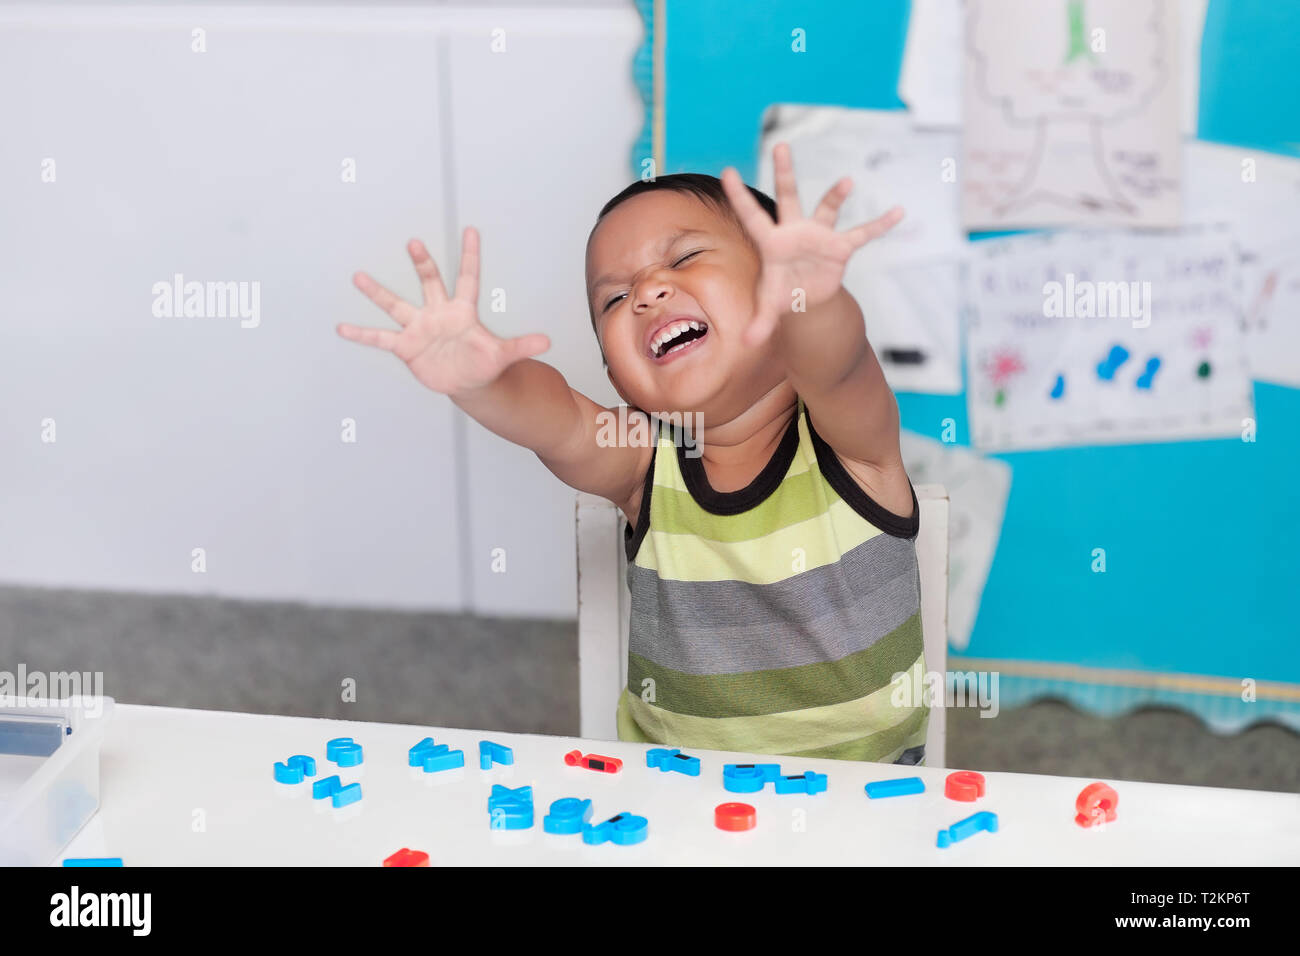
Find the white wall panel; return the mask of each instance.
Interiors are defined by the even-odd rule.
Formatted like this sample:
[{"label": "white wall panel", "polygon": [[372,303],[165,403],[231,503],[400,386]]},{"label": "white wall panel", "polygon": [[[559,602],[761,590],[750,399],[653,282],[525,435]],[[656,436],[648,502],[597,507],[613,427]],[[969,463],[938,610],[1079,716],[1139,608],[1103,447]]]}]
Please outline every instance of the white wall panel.
[{"label": "white wall panel", "polygon": [[[503,337],[540,331],[551,337],[552,349],[538,358],[558,368],[573,386],[604,405],[619,401],[604,373],[586,309],[584,243],[601,205],[630,182],[629,151],[642,125],[643,107],[631,75],[632,58],[642,38],[642,22],[632,5],[559,17],[499,10],[457,23],[450,34],[451,118],[458,222],[477,226],[483,238],[482,320]],[[506,615],[573,616],[576,612],[574,492],[553,476],[531,452],[507,442],[466,418],[466,435],[473,605],[479,612]],[[506,573],[491,571],[492,549],[505,548]],[[505,290],[506,312],[490,311],[493,288]],[[503,29],[505,52],[492,52],[490,28]]]},{"label": "white wall panel", "polygon": [[[483,613],[572,615],[575,591],[573,497],[529,452],[503,441],[415,382],[395,358],[336,338],[337,321],[395,327],[351,286],[351,273],[362,268],[406,297],[419,296],[404,242],[422,236],[445,271],[454,275],[461,226],[476,224],[484,238],[483,317],[500,334],[545,330],[555,347],[544,357],[598,402],[614,403],[589,329],[583,287],[583,243],[599,205],[628,182],[628,153],[644,115],[630,72],[643,25],[629,2],[511,4],[0,4],[0,263],[0,580],[13,583],[433,609],[473,608]],[[239,317],[156,317],[153,286],[181,273],[186,281],[259,283],[258,327],[241,329]],[[508,312],[489,312],[492,288],[506,289]],[[489,570],[493,547],[506,548],[507,574]],[[357,443],[339,441],[344,417],[357,420]],[[191,572],[191,549],[206,549],[207,573]],[[506,53],[491,52],[492,29],[505,30]],[[345,158],[356,160],[357,182],[340,181]],[[57,443],[41,442],[41,422],[56,422]],[[194,29],[205,30],[206,53],[192,50]],[[55,182],[40,181],[46,158],[55,162]]]},{"label": "white wall panel", "polygon": [[[459,607],[463,566],[455,527],[452,413],[444,401],[419,388],[396,360],[338,339],[335,322],[389,323],[349,282],[358,267],[415,292],[403,247],[406,237],[422,232],[441,255],[442,179],[434,32],[412,29],[360,32],[280,26],[192,7],[85,25],[64,10],[56,23],[33,15],[24,26],[10,7],[0,33],[0,126],[6,133],[0,156],[0,337],[0,448],[0,579],[15,583],[419,607]],[[242,329],[238,318],[159,318],[152,315],[153,285],[180,273],[192,280],[260,282],[260,324]],[[339,441],[344,416],[358,420],[357,444]],[[192,573],[190,553],[197,546],[207,551],[207,574]],[[205,25],[207,53],[190,50],[193,25]],[[358,183],[340,181],[344,157],[357,160]],[[56,419],[57,443],[41,443],[40,422]],[[57,182],[40,182],[42,159],[56,161]]]}]

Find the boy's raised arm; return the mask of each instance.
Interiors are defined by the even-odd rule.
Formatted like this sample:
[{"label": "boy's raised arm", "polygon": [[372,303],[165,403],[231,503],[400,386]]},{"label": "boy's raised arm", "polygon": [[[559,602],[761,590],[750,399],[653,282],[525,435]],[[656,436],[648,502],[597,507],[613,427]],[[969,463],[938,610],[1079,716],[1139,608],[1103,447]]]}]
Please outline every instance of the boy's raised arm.
[{"label": "boy's raised arm", "polygon": [[625,445],[602,445],[598,438],[604,415],[616,415],[616,410],[604,408],[569,386],[560,372],[550,365],[527,358],[507,368],[493,385],[450,396],[457,405],[494,433],[532,450],[549,470],[570,487],[604,497],[624,509],[643,482],[651,448]]},{"label": "boy's raised arm", "polygon": [[744,343],[754,346],[775,335],[790,383],[805,401],[817,432],[838,455],[872,467],[893,467],[901,464],[898,405],[867,339],[861,309],[842,284],[846,263],[856,250],[891,229],[903,216],[899,207],[870,222],[838,233],[835,228],[838,212],[852,185],[846,176],[825,194],[811,217],[801,211],[788,143],[777,143],[773,151],[777,223],[772,220],[745,189],[737,171],[730,167],[722,172],[723,187],[759,251],[761,267],[757,287],[757,315],[745,332]]},{"label": "boy's raised arm", "polygon": [[571,388],[558,370],[531,357],[550,348],[547,335],[533,334],[501,340],[479,322],[477,314],[479,255],[477,231],[465,228],[461,265],[454,296],[448,296],[435,264],[422,243],[415,239],[407,246],[422,283],[425,304],[417,309],[360,272],[354,278],[355,285],[403,327],[400,332],[339,324],[338,333],[349,340],[390,350],[405,362],[421,384],[450,397],[455,404],[494,433],[533,451],[554,474],[571,487],[599,495],[623,507],[643,479],[649,448],[602,446],[596,441],[600,413],[607,411]]}]

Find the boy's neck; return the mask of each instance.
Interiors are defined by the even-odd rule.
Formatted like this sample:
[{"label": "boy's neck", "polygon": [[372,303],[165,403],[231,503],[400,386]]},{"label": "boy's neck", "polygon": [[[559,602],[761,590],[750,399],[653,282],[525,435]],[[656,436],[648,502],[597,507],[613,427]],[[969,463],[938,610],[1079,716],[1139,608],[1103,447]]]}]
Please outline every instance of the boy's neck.
[{"label": "boy's neck", "polygon": [[711,424],[705,415],[700,433],[691,436],[701,447],[700,457],[707,471],[727,475],[742,474],[753,470],[755,474],[767,464],[786,431],[797,408],[797,396],[788,381],[782,381],[762,396],[740,415],[721,424]]}]

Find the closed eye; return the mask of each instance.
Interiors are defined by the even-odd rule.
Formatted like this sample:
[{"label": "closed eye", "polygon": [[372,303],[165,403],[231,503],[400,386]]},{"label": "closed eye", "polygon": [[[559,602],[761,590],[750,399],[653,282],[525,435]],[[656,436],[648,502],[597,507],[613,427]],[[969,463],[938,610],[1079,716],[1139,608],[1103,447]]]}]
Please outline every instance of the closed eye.
[{"label": "closed eye", "polygon": [[[672,263],[672,267],[675,268],[694,256],[706,250],[700,249],[687,253]],[[602,314],[607,311],[622,298],[627,294],[623,293],[615,296],[608,300],[602,308]]]}]

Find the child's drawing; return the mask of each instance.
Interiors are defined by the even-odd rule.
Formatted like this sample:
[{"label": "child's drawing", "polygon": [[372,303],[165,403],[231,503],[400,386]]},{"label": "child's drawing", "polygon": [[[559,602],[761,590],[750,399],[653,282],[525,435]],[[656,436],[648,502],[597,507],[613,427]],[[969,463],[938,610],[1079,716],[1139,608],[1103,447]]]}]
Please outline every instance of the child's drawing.
[{"label": "child's drawing", "polygon": [[[1240,437],[1243,420],[1253,416],[1252,394],[1239,315],[1236,249],[1222,234],[1123,235],[1121,243],[1115,233],[1062,233],[979,243],[969,274],[968,391],[972,444],[987,451],[1218,437]],[[1063,302],[1051,293],[1068,290]]]},{"label": "child's drawing", "polygon": [[1177,10],[1169,0],[969,0],[966,25],[965,124],[962,215],[969,228],[1103,222],[1150,225],[1176,225],[1179,211],[1179,168]]},{"label": "child's drawing", "polygon": [[1244,315],[1252,376],[1256,379],[1300,388],[1300,232],[1293,238],[1261,249],[1249,261]]}]

